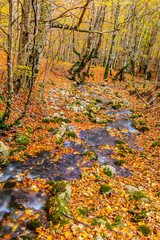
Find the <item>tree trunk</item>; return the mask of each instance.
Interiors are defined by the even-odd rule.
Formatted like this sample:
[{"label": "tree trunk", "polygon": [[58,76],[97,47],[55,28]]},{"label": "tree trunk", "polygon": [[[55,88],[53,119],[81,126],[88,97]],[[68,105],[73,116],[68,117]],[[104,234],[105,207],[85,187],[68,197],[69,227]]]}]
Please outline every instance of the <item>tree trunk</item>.
[{"label": "tree trunk", "polygon": [[13,39],[13,29],[14,11],[14,0],[9,0],[9,18],[8,35],[8,46],[7,63],[7,73],[8,77],[7,80],[8,90],[7,94],[8,94],[7,100],[5,113],[4,114],[0,120],[2,122],[6,122],[9,118],[11,111],[12,107],[13,95],[13,80],[12,63],[12,57]]}]

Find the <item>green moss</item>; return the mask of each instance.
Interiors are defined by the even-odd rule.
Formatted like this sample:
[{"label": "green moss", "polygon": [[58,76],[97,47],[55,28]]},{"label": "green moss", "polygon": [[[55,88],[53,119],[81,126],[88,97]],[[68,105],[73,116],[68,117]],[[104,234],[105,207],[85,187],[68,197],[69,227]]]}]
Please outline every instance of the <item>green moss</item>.
[{"label": "green moss", "polygon": [[19,237],[22,239],[25,240],[33,240],[33,238],[27,235],[23,235]]},{"label": "green moss", "polygon": [[89,212],[88,207],[80,207],[76,209],[78,210],[77,211],[81,216],[86,217],[87,217]]},{"label": "green moss", "polygon": [[29,136],[24,134],[20,135],[22,134],[17,134],[15,137],[15,142],[18,144],[27,146],[25,145],[28,145],[30,143]]},{"label": "green moss", "polygon": [[134,154],[134,151],[132,149],[128,149],[128,152],[132,154]]},{"label": "green moss", "polygon": [[68,184],[68,182],[66,181],[57,181],[59,182],[52,181],[48,181],[47,184],[51,186],[52,186],[52,188],[51,192],[54,197],[57,193],[61,193],[65,192],[66,188],[66,187]]},{"label": "green moss", "polygon": [[133,195],[132,197],[134,198],[132,199],[139,200],[143,198],[145,198],[148,199],[151,203],[151,201],[147,195],[140,191],[136,191]]},{"label": "green moss", "polygon": [[113,164],[120,166],[125,163],[127,162],[124,160],[117,160],[113,162],[115,163]]},{"label": "green moss", "polygon": [[132,119],[138,118],[138,116],[134,114],[134,115],[131,116]]},{"label": "green moss", "polygon": [[140,126],[139,131],[144,132],[149,130],[149,127],[145,126],[142,127],[141,128]]},{"label": "green moss", "polygon": [[135,121],[133,122],[132,123],[132,127],[135,128],[136,128],[136,127],[138,123]]},{"label": "green moss", "polygon": [[117,103],[113,105],[112,106],[113,109],[117,109],[121,107],[122,105],[119,103]]},{"label": "green moss", "polygon": [[95,176],[97,179],[101,181],[102,179],[100,175],[99,174],[95,174]]},{"label": "green moss", "polygon": [[44,117],[42,120],[43,123],[49,123],[50,122],[50,118],[48,117]]},{"label": "green moss", "polygon": [[63,142],[63,138],[57,138],[55,141],[55,143],[59,145]]},{"label": "green moss", "polygon": [[48,132],[54,132],[56,130],[52,127],[48,129]]},{"label": "green moss", "polygon": [[143,225],[141,226],[139,226],[139,228],[137,230],[143,233],[143,234],[146,238],[151,232],[151,231],[147,226]]},{"label": "green moss", "polygon": [[125,142],[123,140],[119,139],[117,141],[118,144],[125,144]]},{"label": "green moss", "polygon": [[64,212],[68,214],[69,213],[67,201],[64,199],[59,199],[58,196],[54,196],[56,197],[51,197],[49,200],[48,204],[47,205],[47,214],[49,221],[52,221],[53,225],[55,225],[59,223],[60,221],[61,225],[61,226],[67,223],[68,222],[68,218],[67,220],[66,217],[61,213]]},{"label": "green moss", "polygon": [[119,152],[118,155],[122,157],[125,157],[125,154],[123,152]]},{"label": "green moss", "polygon": [[110,194],[113,190],[113,188],[109,186],[105,185],[101,185],[100,189],[100,193],[102,194],[106,193],[104,194]]},{"label": "green moss", "polygon": [[118,147],[121,151],[123,149],[124,151],[124,146],[120,144],[119,146],[118,144]]},{"label": "green moss", "polygon": [[142,211],[140,212],[134,212],[134,216],[133,216],[132,220],[137,223],[143,219],[148,217],[147,216],[146,211]]},{"label": "green moss", "polygon": [[74,138],[77,138],[77,135],[72,131],[67,131],[65,134],[66,136]]},{"label": "green moss", "polygon": [[146,154],[142,153],[140,153],[140,157],[146,158],[147,157]]},{"label": "green moss", "polygon": [[90,160],[98,160],[98,156],[95,152],[91,150],[92,151],[88,151],[84,153],[83,152],[83,156],[89,156]]},{"label": "green moss", "polygon": [[42,224],[40,220],[36,219],[32,221],[30,221],[27,223],[27,227],[31,230],[35,231],[37,227],[38,229],[41,225],[42,227]]},{"label": "green moss", "polygon": [[146,125],[146,122],[143,121],[139,121],[140,125]]},{"label": "green moss", "polygon": [[122,226],[122,217],[121,216],[117,216],[115,219],[115,221],[112,225],[112,227]]},{"label": "green moss", "polygon": [[101,99],[97,98],[96,99],[95,101],[98,103],[102,103],[103,101]]},{"label": "green moss", "polygon": [[112,173],[109,169],[108,167],[108,169],[106,168],[102,170],[104,171],[104,172],[107,176],[112,177],[113,174]]},{"label": "green moss", "polygon": [[80,122],[78,123],[82,122],[80,119],[76,118],[75,119],[74,118],[75,122]]},{"label": "green moss", "polygon": [[98,216],[100,217],[94,218],[92,220],[92,225],[95,226],[101,226],[102,224],[106,226],[108,230],[112,230],[112,226],[111,225],[106,218],[107,217],[102,216]]},{"label": "green moss", "polygon": [[158,141],[156,141],[152,143],[152,147],[155,147],[160,145],[160,142]]}]

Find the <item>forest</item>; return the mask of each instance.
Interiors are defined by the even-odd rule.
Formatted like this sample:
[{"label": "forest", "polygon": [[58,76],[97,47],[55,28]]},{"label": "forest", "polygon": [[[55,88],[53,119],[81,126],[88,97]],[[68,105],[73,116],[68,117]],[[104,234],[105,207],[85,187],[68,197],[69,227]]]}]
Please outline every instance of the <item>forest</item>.
[{"label": "forest", "polygon": [[130,239],[138,240],[143,239],[156,240],[160,239],[160,4],[159,0],[65,0],[0,0],[0,239],[5,240],[59,240],[103,240]]}]

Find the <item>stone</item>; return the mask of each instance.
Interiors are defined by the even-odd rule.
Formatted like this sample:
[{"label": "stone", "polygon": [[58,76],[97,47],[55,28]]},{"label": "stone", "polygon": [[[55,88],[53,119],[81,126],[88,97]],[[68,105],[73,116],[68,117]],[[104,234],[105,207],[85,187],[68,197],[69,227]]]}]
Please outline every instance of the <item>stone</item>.
[{"label": "stone", "polygon": [[129,185],[126,186],[126,191],[129,193],[131,198],[135,200],[139,200],[143,202],[148,202],[150,203],[151,201],[148,196],[137,188],[133,186]]},{"label": "stone", "polygon": [[58,130],[56,136],[55,134],[56,138],[60,138],[63,137],[66,131],[69,127],[69,126],[64,122],[63,121],[59,129]]},{"label": "stone", "polygon": [[5,145],[1,140],[0,142],[0,166],[5,166],[9,164],[9,160],[8,159],[10,152],[9,147]]},{"label": "stone", "polygon": [[110,177],[113,177],[116,173],[116,169],[110,165],[102,165],[101,167],[106,175]]},{"label": "stone", "polygon": [[27,146],[25,145],[28,145],[30,143],[29,136],[24,134],[17,134],[15,137],[15,142],[21,145]]},{"label": "stone", "polygon": [[102,165],[101,167],[104,171],[108,171],[109,172],[110,171],[112,175],[111,176],[111,177],[115,175],[116,174],[116,170],[113,166],[109,165]]}]

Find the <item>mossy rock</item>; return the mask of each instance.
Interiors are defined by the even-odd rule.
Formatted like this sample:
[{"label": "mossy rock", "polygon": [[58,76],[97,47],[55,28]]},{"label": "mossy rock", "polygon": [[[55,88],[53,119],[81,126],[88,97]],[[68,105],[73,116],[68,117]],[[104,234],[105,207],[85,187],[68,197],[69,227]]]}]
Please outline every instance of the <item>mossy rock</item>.
[{"label": "mossy rock", "polygon": [[77,135],[72,131],[67,131],[65,134],[66,136],[74,138],[77,138]]},{"label": "mossy rock", "polygon": [[132,220],[137,223],[143,219],[148,217],[147,216],[146,211],[142,210],[144,211],[138,212],[133,212],[133,215]]},{"label": "mossy rock", "polygon": [[115,167],[114,167],[110,165],[102,165],[101,167],[106,175],[110,177],[112,177],[116,174],[116,170]]},{"label": "mossy rock", "polygon": [[145,126],[143,126],[139,128],[139,131],[144,132],[149,130],[149,127]]},{"label": "mossy rock", "polygon": [[138,118],[138,116],[134,114],[135,115],[133,115],[129,117],[133,119]]},{"label": "mossy rock", "polygon": [[31,230],[35,231],[37,227],[38,229],[41,225],[42,227],[42,224],[40,220],[36,219],[32,221],[30,221],[27,223],[27,227]]},{"label": "mossy rock", "polygon": [[142,125],[146,125],[147,123],[143,121],[139,121],[139,124]]},{"label": "mossy rock", "polygon": [[79,207],[78,209],[77,207],[77,212],[83,217],[87,217],[89,212],[89,211],[88,207]]},{"label": "mossy rock", "polygon": [[94,151],[90,150],[91,151],[88,151],[84,153],[83,152],[83,156],[89,156],[90,160],[96,160],[94,161],[98,160],[98,156]]},{"label": "mossy rock", "polygon": [[50,117],[47,116],[43,118],[42,121],[44,123],[50,123]]},{"label": "mossy rock", "polygon": [[151,232],[151,231],[147,226],[143,225],[141,226],[139,226],[137,230],[141,232],[142,232],[142,233],[146,238]]},{"label": "mossy rock", "polygon": [[54,132],[56,130],[52,127],[48,129],[48,132]]},{"label": "mossy rock", "polygon": [[29,136],[25,134],[17,134],[15,137],[15,142],[18,144],[26,146],[27,145],[30,143]]},{"label": "mossy rock", "polygon": [[134,193],[132,197],[134,198],[132,199],[139,200],[144,200],[145,202],[145,199],[149,201],[150,203],[151,201],[147,195],[140,191],[138,191]]},{"label": "mossy rock", "polygon": [[104,169],[104,174],[105,174],[110,177],[114,176],[113,175],[111,170],[109,169]]},{"label": "mossy rock", "polygon": [[122,157],[125,157],[125,154],[123,152],[119,152],[118,155]]},{"label": "mossy rock", "polygon": [[55,141],[55,143],[59,145],[63,143],[63,138],[58,137]]},{"label": "mossy rock", "polygon": [[93,217],[92,221],[91,225],[96,226],[98,226],[105,225],[108,230],[112,230],[112,226],[111,225],[106,218],[107,217],[102,216],[98,216],[100,217],[94,218]]},{"label": "mossy rock", "polygon": [[155,147],[160,145],[160,142],[158,141],[156,141],[152,143],[152,147]]},{"label": "mossy rock", "polygon": [[128,149],[128,152],[132,154],[134,154],[134,151],[132,149]]},{"label": "mossy rock", "polygon": [[120,144],[117,146],[120,150],[124,150],[124,146]]},{"label": "mossy rock", "polygon": [[125,144],[125,142],[123,140],[119,139],[117,141],[118,144]]},{"label": "mossy rock", "polygon": [[55,196],[50,198],[47,205],[47,214],[49,221],[52,221],[53,225],[57,225],[59,222],[61,226],[67,223],[68,221],[68,219],[61,213],[64,212],[67,214],[71,215],[71,213],[69,211],[67,201],[64,199],[59,199],[57,195]]},{"label": "mossy rock", "polygon": [[104,101],[98,98],[97,97],[95,101],[98,103],[102,103]]},{"label": "mossy rock", "polygon": [[71,188],[70,184],[66,181],[56,181],[58,182],[54,181],[48,181],[47,184],[51,186],[52,186],[52,188],[51,192],[53,196],[54,196],[59,193],[65,193],[65,197],[68,201],[70,199],[71,195]]},{"label": "mossy rock", "polygon": [[126,186],[126,190],[130,195],[131,199],[136,200],[146,201],[151,202],[151,201],[148,196],[141,191],[137,188],[133,186],[129,185]]},{"label": "mossy rock", "polygon": [[119,226],[123,226],[122,219],[122,217],[121,216],[117,216],[115,219],[115,221],[112,225],[113,228]]},{"label": "mossy rock", "polygon": [[80,119],[76,118],[74,120],[75,122],[82,123],[82,121]]},{"label": "mossy rock", "polygon": [[22,239],[25,240],[33,240],[33,238],[27,235],[23,235],[19,237]]},{"label": "mossy rock", "polygon": [[132,122],[132,127],[135,128],[136,128],[136,127],[138,123],[135,121]]},{"label": "mossy rock", "polygon": [[100,193],[103,194],[105,194],[110,195],[112,193],[113,189],[112,187],[105,185],[101,185],[100,189]]},{"label": "mossy rock", "polygon": [[114,160],[114,164],[118,166],[122,166],[121,165],[127,162],[124,160],[116,160],[115,162]]},{"label": "mossy rock", "polygon": [[0,143],[0,167],[4,167],[8,165],[9,163],[8,156],[9,158],[10,152],[9,147],[5,145],[1,140]]}]

